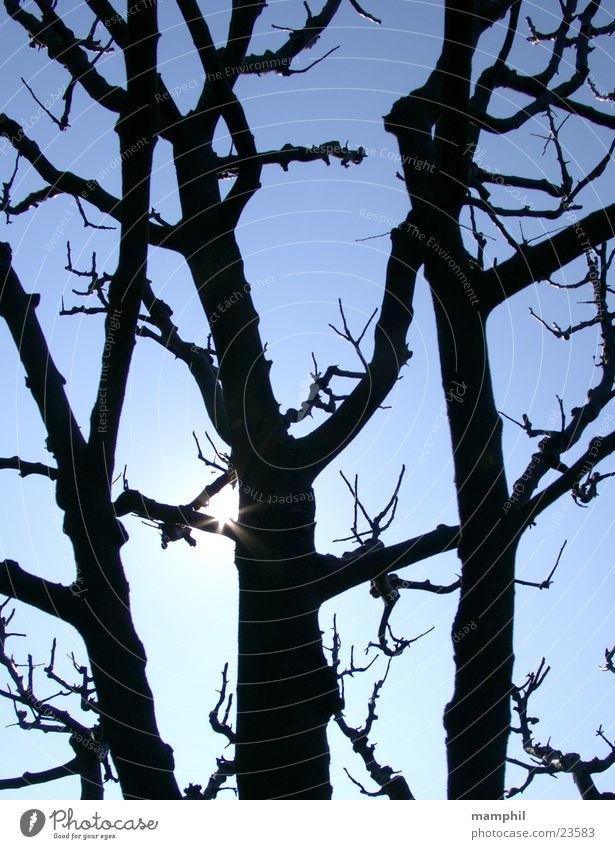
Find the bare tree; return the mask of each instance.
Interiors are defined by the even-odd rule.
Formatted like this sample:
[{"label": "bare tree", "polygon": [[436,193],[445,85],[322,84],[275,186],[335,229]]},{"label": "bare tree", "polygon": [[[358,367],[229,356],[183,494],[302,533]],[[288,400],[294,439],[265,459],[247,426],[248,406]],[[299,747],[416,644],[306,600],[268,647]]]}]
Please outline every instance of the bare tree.
[{"label": "bare tree", "polygon": [[[265,2],[233,0],[225,43],[216,44],[197,0],[176,0],[203,71],[196,108],[183,115],[159,72],[157,7],[148,0],[133,4],[124,18],[105,0],[86,0],[92,26],[83,37],[71,29],[50,0],[35,0],[36,14],[18,0],[4,0],[15,27],[69,73],[59,131],[69,126],[72,95],[79,89],[108,111],[117,131],[122,177],[122,197],[112,196],[96,181],[56,166],[18,121],[1,114],[0,132],[44,184],[24,197],[14,198],[14,176],[5,184],[2,202],[6,217],[24,214],[58,194],[72,197],[87,227],[98,212],[119,224],[119,260],[114,273],[75,269],[69,251],[67,268],[85,280],[87,303],[64,307],[62,312],[103,315],[106,336],[87,436],[77,420],[35,313],[41,296],[24,290],[8,244],[2,244],[0,312],[19,352],[29,391],[39,408],[54,466],[7,457],[2,467],[51,477],[76,562],[75,586],[45,581],[8,559],[0,568],[0,592],[72,624],[83,638],[90,664],[80,697],[98,715],[97,725],[88,730],[66,715],[45,714],[3,646],[2,661],[14,683],[7,696],[35,712],[34,722],[53,721],[72,735],[96,736],[114,766],[125,798],[180,799],[171,749],[159,736],[143,646],[135,630],[121,552],[128,538],[122,519],[132,513],[156,524],[165,544],[182,539],[193,543],[192,530],[222,534],[234,543],[239,589],[238,680],[235,730],[219,714],[226,697],[226,675],[212,723],[236,749],[233,761],[221,761],[206,791],[191,784],[187,798],[212,798],[228,775],[236,774],[239,798],[330,798],[328,724],[333,716],[387,796],[413,798],[405,781],[375,760],[367,742],[383,677],[376,684],[364,729],[352,728],[343,717],[337,666],[325,658],[318,614],[322,604],[363,583],[385,604],[376,648],[394,657],[413,641],[392,637],[388,619],[402,589],[460,594],[453,632],[468,631],[454,646],[455,690],[445,712],[450,798],[503,799],[513,697],[522,715],[523,747],[552,770],[554,760],[531,742],[523,717],[531,687],[513,689],[514,560],[520,538],[545,509],[567,493],[586,505],[607,475],[596,467],[615,450],[615,432],[595,433],[598,419],[614,396],[615,340],[608,282],[615,203],[580,212],[583,191],[603,175],[614,145],[582,176],[571,171],[566,154],[564,117],[612,131],[615,122],[589,64],[593,44],[615,32],[596,0],[562,2],[556,29],[544,33],[529,19],[530,40],[546,49],[543,71],[524,75],[510,60],[519,35],[521,0],[446,0],[441,55],[425,82],[394,103],[384,123],[398,144],[410,211],[390,233],[391,248],[380,303],[364,327],[355,328],[340,300],[340,325],[333,328],[353,349],[360,365],[356,370],[314,364],[311,388],[300,408],[281,411],[270,378],[270,366],[236,233],[242,214],[260,187],[261,173],[272,165],[338,160],[342,166],[361,165],[366,150],[335,141],[259,151],[236,89],[240,77],[273,72],[291,77],[295,58],[318,41],[342,5],[342,0],[326,0],[321,10],[282,36],[277,49],[250,53],[256,24]],[[380,538],[394,516],[402,475],[388,504],[373,518],[360,501],[358,482],[348,483],[355,506],[351,551],[339,557],[316,552],[314,482],[381,408],[409,360],[408,337],[419,270],[430,286],[437,329],[439,363],[452,444],[459,523],[431,528],[403,542],[385,546]],[[562,401],[560,429],[534,427],[526,414],[519,423],[531,439],[541,438],[520,480],[509,486],[486,340],[488,317],[515,295],[543,281],[589,291],[589,313],[565,330],[538,317],[560,339],[593,329],[601,341],[598,381],[566,416]],[[113,498],[117,441],[134,346],[139,336],[154,340],[186,364],[200,391],[213,429],[225,447],[206,461],[218,471],[216,481],[178,505],[163,504],[128,486]],[[189,271],[211,335],[206,348],[184,339],[146,270],[150,245],[176,252]],[[481,154],[482,139],[521,131],[534,116],[544,116],[546,162],[523,174],[501,174],[489,168]],[[151,190],[152,158],[156,142],[172,149],[181,215],[170,224],[156,212]],[[398,570],[456,548],[460,575],[449,586],[401,579]],[[239,491],[239,520],[222,525],[206,512],[210,497],[227,485]],[[77,749],[75,758],[39,781],[72,771],[99,789],[100,763],[91,765]],[[124,58],[124,85],[111,83],[101,74],[99,60],[113,49]],[[503,35],[496,60],[486,65],[477,45],[496,24]],[[524,96],[524,105],[504,116],[496,98],[507,91]],[[562,282],[558,272],[578,259],[588,268],[577,283]],[[291,428],[319,410],[328,416],[298,439]],[[231,152],[221,156],[216,133],[222,125],[233,143]],[[351,6],[374,27],[379,20],[352,0]],[[545,235],[545,221],[555,221],[556,231]],[[532,200],[515,205],[521,191]]]}]

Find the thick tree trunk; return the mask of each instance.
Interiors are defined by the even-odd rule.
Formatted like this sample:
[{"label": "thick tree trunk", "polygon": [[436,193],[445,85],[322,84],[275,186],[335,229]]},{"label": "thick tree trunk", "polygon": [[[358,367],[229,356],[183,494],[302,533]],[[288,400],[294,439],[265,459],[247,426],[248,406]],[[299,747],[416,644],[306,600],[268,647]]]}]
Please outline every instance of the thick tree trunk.
[{"label": "thick tree trunk", "polygon": [[326,730],[330,718],[340,705],[335,673],[326,663],[318,620],[317,577],[314,570],[312,510],[280,509],[269,505],[264,509],[245,511],[251,520],[241,533],[246,542],[236,546],[240,593],[236,763],[239,794],[241,799],[330,799],[332,790],[329,775],[329,751]]},{"label": "thick tree trunk", "polygon": [[80,601],[75,623],[85,643],[93,676],[102,727],[102,738],[108,743],[124,797],[128,799],[179,799],[181,795],[173,774],[174,764],[172,749],[161,740],[156,720],[153,695],[146,676],[146,653],[133,624],[128,583],[125,577],[120,552],[125,537],[107,501],[85,492],[81,501],[82,513],[76,518],[72,509],[66,512],[65,528],[73,542],[79,574],[71,589]]},{"label": "thick tree trunk", "polygon": [[460,602],[453,626],[455,673],[454,694],[446,709],[445,720],[449,774],[448,797],[452,799],[502,799],[504,791],[505,762],[510,723],[510,692],[513,662],[513,591],[514,550],[502,551],[496,539],[494,546],[483,538],[489,535],[488,529],[480,538],[468,531],[460,547],[463,581]]},{"label": "thick tree trunk", "polygon": [[[453,628],[455,667],[454,693],[445,713],[449,775],[449,798],[497,799],[503,796],[507,743],[510,726],[510,694],[512,683],[515,545],[508,528],[503,507],[508,497],[501,440],[502,427],[493,396],[486,343],[485,323],[479,307],[471,303],[458,278],[447,268],[432,262],[428,274],[433,289],[440,348],[443,383],[447,399],[453,451],[461,535],[458,551],[462,566],[462,586],[459,606]],[[464,255],[459,241],[445,247],[456,260]]]},{"label": "thick tree trunk", "polygon": [[108,744],[125,799],[180,799],[181,795],[173,774],[174,762],[172,749],[162,741],[156,722],[153,695],[146,676],[146,657],[144,648],[134,628],[130,609],[121,598],[109,597],[92,601],[84,620],[82,631],[88,653],[104,730],[104,739]]}]

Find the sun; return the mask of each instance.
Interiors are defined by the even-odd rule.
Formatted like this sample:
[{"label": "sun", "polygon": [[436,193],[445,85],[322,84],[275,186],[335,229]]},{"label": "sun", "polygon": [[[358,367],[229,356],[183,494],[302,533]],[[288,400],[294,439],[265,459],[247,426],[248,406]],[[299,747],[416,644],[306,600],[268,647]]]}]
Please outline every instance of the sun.
[{"label": "sun", "polygon": [[237,519],[239,495],[237,489],[227,485],[223,490],[211,498],[210,502],[205,509],[208,514],[216,518],[222,524]]}]

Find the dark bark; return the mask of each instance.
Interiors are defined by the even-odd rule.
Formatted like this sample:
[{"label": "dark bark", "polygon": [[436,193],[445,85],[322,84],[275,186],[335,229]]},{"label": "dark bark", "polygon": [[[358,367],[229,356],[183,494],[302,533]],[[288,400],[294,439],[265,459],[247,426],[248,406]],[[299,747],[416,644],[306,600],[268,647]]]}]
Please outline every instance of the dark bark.
[{"label": "dark bark", "polygon": [[65,764],[42,771],[36,772],[25,771],[21,776],[14,778],[0,780],[0,790],[11,790],[20,789],[57,780],[62,778],[75,776],[78,772],[78,758],[74,757]]},{"label": "dark bark", "polygon": [[[237,562],[239,578],[239,640],[236,754],[237,779],[240,798],[259,799],[329,799],[332,791],[329,778],[329,751],[326,730],[330,718],[340,706],[335,671],[326,663],[318,620],[317,567],[310,542],[313,531],[313,512],[310,508],[270,509],[263,511],[249,497],[243,500],[247,524],[239,531],[244,541],[237,546]],[[300,491],[287,494],[301,496]]]},{"label": "dark bark", "polygon": [[104,789],[102,773],[102,765],[97,753],[94,750],[83,747],[78,752],[76,759],[76,772],[80,775],[81,789],[81,800],[102,800],[104,797]]},{"label": "dark bark", "polygon": [[[510,722],[510,692],[512,687],[515,546],[507,527],[503,508],[508,496],[501,439],[502,425],[495,406],[491,381],[484,319],[476,305],[471,304],[459,281],[444,264],[430,259],[426,266],[426,274],[432,288],[441,357],[442,379],[448,405],[461,533],[458,552],[462,567],[462,585],[459,605],[453,626],[453,633],[464,633],[470,623],[477,625],[460,640],[454,641],[455,675],[454,694],[445,711],[449,773],[449,798],[499,799],[503,796],[506,749]],[[460,242],[447,245],[452,256],[462,256]],[[470,269],[464,266],[470,280]],[[451,392],[457,386],[456,397]]]},{"label": "dark bark", "polygon": [[446,4],[445,39],[439,62],[424,86],[397,102],[385,120],[387,130],[396,136],[403,163],[412,163],[416,154],[432,164],[432,170],[417,175],[410,165],[404,167],[404,177],[413,208],[411,237],[421,245],[426,278],[431,288],[437,327],[442,382],[447,405],[453,453],[460,528],[458,551],[461,564],[461,594],[452,634],[465,633],[463,639],[454,640],[455,678],[454,694],[445,711],[450,798],[498,799],[503,796],[506,749],[510,722],[510,692],[512,684],[512,627],[514,607],[514,550],[509,533],[502,523],[507,491],[501,440],[502,428],[493,397],[486,340],[485,319],[487,313],[478,295],[482,294],[461,237],[459,218],[468,187],[467,146],[471,131],[468,118],[472,56],[477,37],[487,24],[452,0]]},{"label": "dark bark", "polygon": [[172,749],[161,740],[155,716],[153,695],[146,676],[146,653],[133,624],[127,583],[124,578],[118,550],[113,545],[97,545],[95,560],[90,553],[85,562],[78,557],[80,580],[74,585],[80,601],[79,628],[87,649],[105,738],[109,745],[124,797],[128,799],[180,799],[181,795],[173,774],[174,764]]},{"label": "dark bark", "polygon": [[[517,537],[536,514],[580,481],[586,470],[613,450],[615,434],[594,439],[585,455],[540,493],[508,514],[501,423],[493,398],[485,326],[490,310],[613,235],[614,205],[598,209],[539,245],[519,244],[501,227],[516,255],[483,272],[483,248],[472,263],[462,241],[460,219],[464,205],[505,217],[518,212],[487,205],[484,183],[507,183],[568,200],[559,210],[533,211],[535,218],[560,218],[581,189],[604,171],[609,155],[572,191],[563,162],[562,187],[543,179],[496,175],[478,168],[472,156],[482,130],[501,132],[524,126],[529,118],[554,105],[608,127],[614,119],[569,99],[585,83],[597,4],[590,1],[579,15],[568,2],[545,71],[527,77],[507,66],[518,26],[519,0],[446,0],[442,55],[424,85],[396,103],[384,125],[398,140],[412,212],[391,233],[392,247],[370,363],[361,355],[365,373],[342,375],[359,381],[326,421],[305,438],[293,440],[273,392],[259,324],[234,231],[267,166],[330,156],[326,149],[289,147],[259,153],[235,86],[238,76],[270,70],[291,74],[290,61],[317,40],[341,5],[340,0],[323,0],[322,10],[290,33],[281,49],[249,55],[253,26],[265,3],[233,0],[227,45],[216,46],[197,0],[177,0],[206,78],[196,108],[182,117],[156,69],[156,3],[132,5],[124,22],[107,0],[86,0],[125,55],[127,88],[109,84],[87,55],[90,48],[63,23],[49,0],[37,0],[40,20],[14,0],[5,0],[9,14],[66,69],[91,98],[116,114],[122,164],[122,199],[116,199],[95,183],[54,167],[14,120],[0,114],[0,131],[47,184],[5,210],[16,215],[62,192],[81,197],[122,223],[119,264],[106,293],[106,340],[88,443],[83,439],[34,312],[39,296],[25,294],[11,267],[8,246],[0,245],[1,311],[16,342],[58,469],[7,458],[0,465],[26,474],[42,472],[57,480],[56,498],[75,552],[77,579],[71,588],[36,578],[9,559],[0,564],[0,589],[76,626],[88,649],[104,733],[126,798],[179,799],[171,749],[161,740],[146,672],[146,655],[132,622],[129,590],[119,554],[127,536],[116,517],[132,511],[175,526],[216,530],[217,521],[199,512],[202,499],[177,508],[126,490],[112,505],[109,492],[120,420],[142,303],[161,336],[143,330],[190,365],[219,434],[231,447],[227,476],[238,475],[241,520],[221,531],[235,541],[239,586],[239,639],[236,762],[240,798],[331,798],[327,723],[340,706],[336,676],[325,660],[318,617],[320,604],[351,587],[457,546],[462,569],[461,581],[445,586],[413,581],[406,587],[444,593],[462,587],[454,627],[455,688],[445,714],[449,768],[449,798],[497,799],[503,796],[513,659],[514,566]],[[444,394],[447,399],[460,527],[441,527],[387,548],[362,546],[351,556],[318,556],[314,550],[314,478],[349,444],[381,405],[410,355],[406,345],[416,278],[421,265],[433,293]],[[179,251],[189,267],[214,340],[217,364],[178,339],[169,308],[156,300],[146,274],[149,243]],[[172,143],[182,216],[177,225],[167,225],[149,209],[152,156],[157,137]],[[510,22],[496,62],[481,73],[472,95],[473,56],[479,36],[510,10]],[[100,763],[78,750],[76,761],[38,775],[41,781],[73,771],[82,775],[84,798],[102,798]],[[522,92],[533,100],[509,118],[488,115],[491,96],[500,87]],[[587,768],[572,771],[583,798],[601,798]],[[228,157],[216,156],[213,141],[220,121],[233,141]],[[564,50],[575,45],[572,77],[559,81]],[[223,201],[217,181],[223,173],[235,180]],[[397,776],[394,795],[411,799],[407,785]],[[579,22],[579,35],[567,45],[573,19]],[[362,160],[339,148],[343,162]]]}]

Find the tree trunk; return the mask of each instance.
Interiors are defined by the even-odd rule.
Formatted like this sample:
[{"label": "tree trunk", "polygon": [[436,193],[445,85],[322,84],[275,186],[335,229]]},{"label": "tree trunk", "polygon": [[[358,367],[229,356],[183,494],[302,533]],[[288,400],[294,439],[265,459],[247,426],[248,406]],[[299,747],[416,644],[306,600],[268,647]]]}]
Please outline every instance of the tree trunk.
[{"label": "tree trunk", "polygon": [[108,597],[85,601],[89,611],[84,617],[82,632],[88,653],[99,706],[105,742],[108,742],[123,794],[125,799],[180,799],[181,795],[174,776],[174,762],[172,749],[160,737],[155,715],[153,696],[146,675],[146,657],[144,648],[134,628],[130,609],[122,598]]},{"label": "tree trunk", "polygon": [[[508,497],[501,439],[502,427],[493,396],[486,343],[485,321],[479,307],[471,303],[458,277],[432,260],[428,273],[432,285],[440,347],[443,384],[447,401],[453,451],[461,535],[458,552],[461,563],[462,584],[460,602],[453,628],[455,670],[454,694],[445,712],[449,774],[449,799],[499,799],[503,796],[507,742],[510,729],[510,694],[512,683],[515,545],[513,533],[509,532],[503,507]],[[445,245],[455,259],[464,256],[460,241]],[[471,270],[466,267],[467,277],[471,282]]]},{"label": "tree trunk", "polygon": [[153,696],[146,675],[146,653],[134,627],[130,605],[130,593],[120,556],[120,548],[126,538],[106,499],[97,499],[86,493],[82,499],[82,515],[75,520],[73,509],[66,512],[65,529],[73,541],[78,572],[77,579],[70,588],[79,600],[79,609],[74,623],[86,644],[100,712],[103,739],[108,743],[124,797],[128,799],[180,799],[181,795],[173,774],[174,762],[172,750],[160,737],[155,715]]},{"label": "tree trunk", "polygon": [[241,799],[330,799],[332,791],[329,775],[330,758],[326,730],[329,720],[340,704],[335,673],[326,663],[318,620],[317,581],[313,557],[313,510],[281,509],[267,505],[268,509],[254,511],[254,505],[244,513],[251,518],[242,531],[243,542],[237,545],[237,562],[239,577],[239,637],[236,758],[239,795]]},{"label": "tree trunk", "polygon": [[504,791],[505,763],[510,724],[510,690],[512,681],[513,653],[512,641],[514,600],[511,574],[514,574],[514,550],[503,552],[497,541],[492,545],[484,539],[489,532],[483,532],[482,538],[468,531],[459,549],[463,581],[460,601],[453,627],[455,674],[454,694],[445,711],[449,781],[448,799],[502,799]]}]

